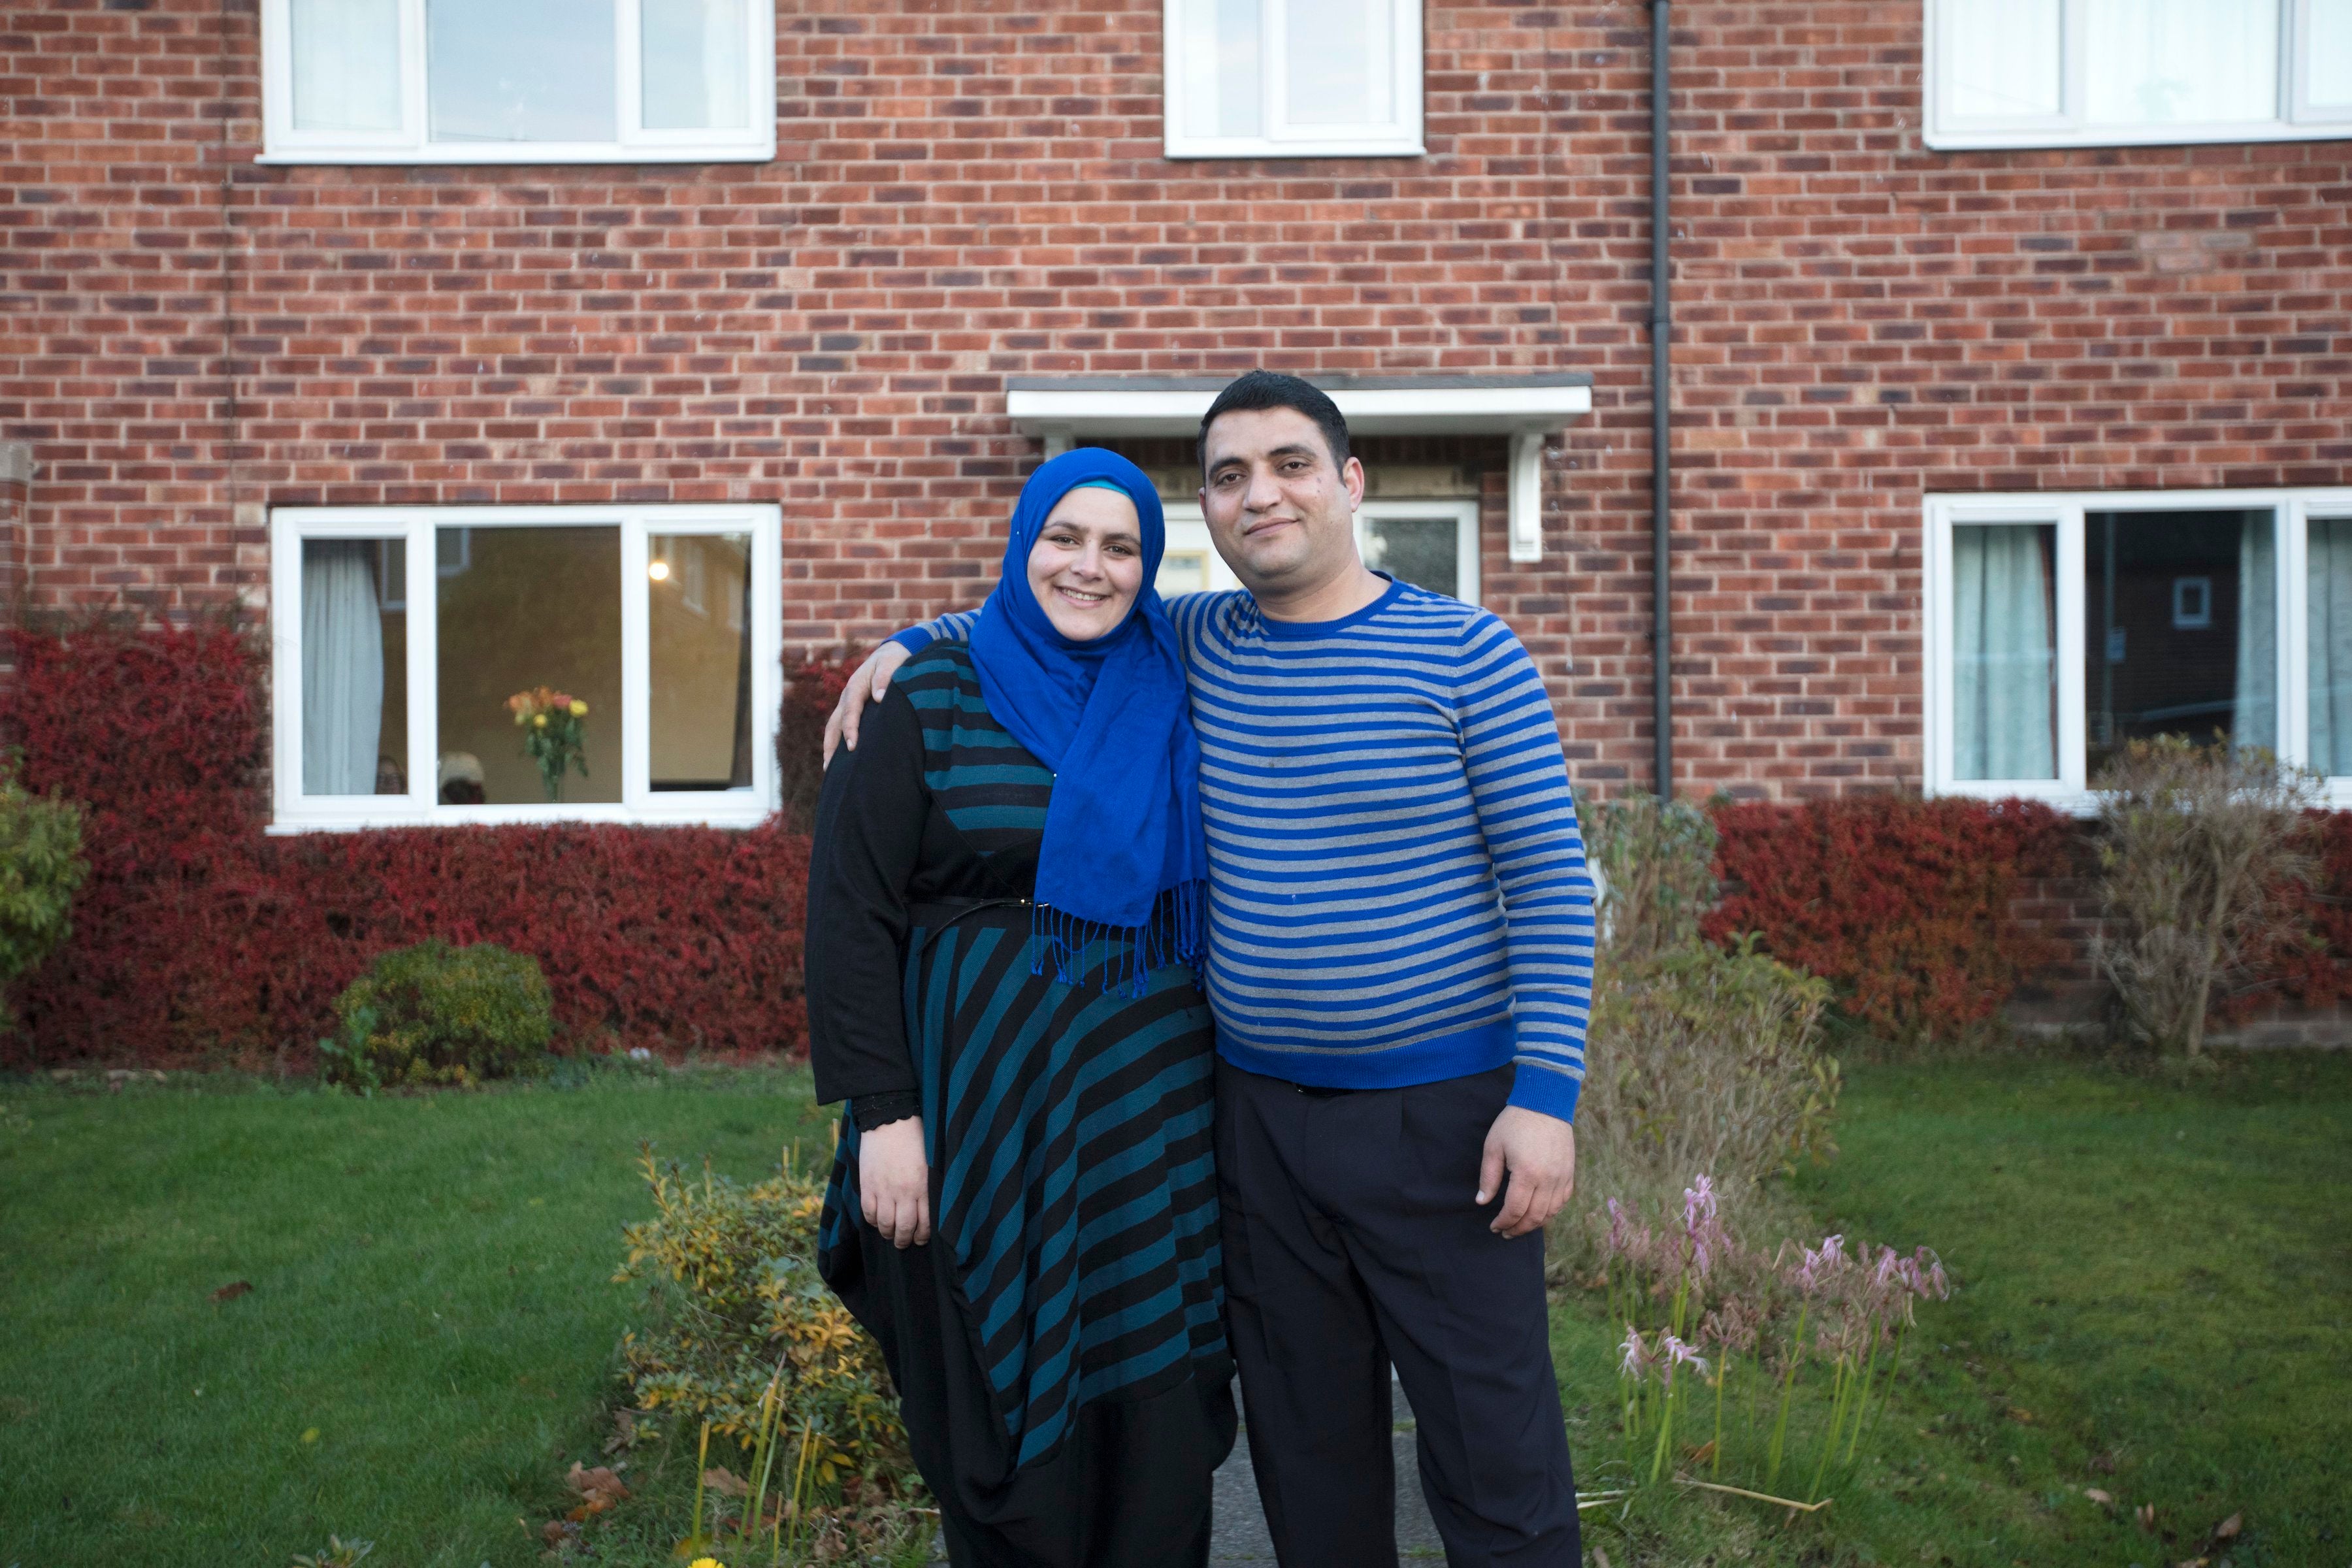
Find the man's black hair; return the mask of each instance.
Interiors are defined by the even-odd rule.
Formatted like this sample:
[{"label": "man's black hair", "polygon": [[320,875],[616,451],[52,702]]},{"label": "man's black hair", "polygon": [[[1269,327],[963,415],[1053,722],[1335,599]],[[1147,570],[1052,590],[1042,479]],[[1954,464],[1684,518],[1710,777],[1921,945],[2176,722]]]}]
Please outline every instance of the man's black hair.
[{"label": "man's black hair", "polygon": [[1346,423],[1336,405],[1324,392],[1299,377],[1259,368],[1249,371],[1222,389],[1204,416],[1200,426],[1199,448],[1204,479],[1207,473],[1207,434],[1213,420],[1229,412],[1287,408],[1307,416],[1320,429],[1336,468],[1344,467],[1351,452]]}]

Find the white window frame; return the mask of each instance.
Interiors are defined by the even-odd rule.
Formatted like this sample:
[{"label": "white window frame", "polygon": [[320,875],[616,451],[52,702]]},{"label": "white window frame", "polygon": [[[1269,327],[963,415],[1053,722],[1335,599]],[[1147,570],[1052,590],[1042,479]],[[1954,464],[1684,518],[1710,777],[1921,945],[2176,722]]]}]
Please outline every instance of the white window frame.
[{"label": "white window frame", "polygon": [[290,0],[262,0],[264,150],[255,161],[264,164],[528,164],[771,162],[776,153],[773,9],[765,0],[748,0],[745,51],[747,123],[740,129],[647,129],[642,125],[642,0],[614,0],[617,139],[610,142],[431,142],[426,81],[425,0],[401,0],[399,64],[403,124],[392,132],[306,132],[294,129]]},{"label": "white window frame", "polygon": [[[1465,591],[1456,596],[1465,604],[1480,604],[1480,504],[1476,500],[1439,498],[1427,500],[1365,500],[1354,514],[1356,539],[1360,553],[1364,547],[1364,521],[1387,517],[1411,519],[1448,518],[1455,525],[1457,582]],[[1201,508],[1194,502],[1164,501],[1167,550],[1208,552],[1207,587],[1211,591],[1236,590],[1241,584],[1214,548]]]},{"label": "white window frame", "polygon": [[1424,154],[1423,118],[1423,33],[1421,0],[1396,0],[1391,54],[1395,121],[1382,125],[1290,127],[1286,122],[1286,0],[1261,0],[1260,61],[1260,136],[1193,136],[1182,130],[1189,73],[1181,23],[1182,5],[1202,0],[1163,0],[1163,126],[1165,155],[1170,159],[1413,156]]},{"label": "white window frame", "polygon": [[[782,694],[781,510],[774,505],[278,508],[270,514],[274,833],[469,823],[610,822],[750,827],[777,807],[775,746]],[[436,529],[614,526],[621,552],[622,801],[444,805],[438,799]],[[301,555],[305,540],[402,538],[406,542],[408,792],[405,795],[312,796],[302,792]],[[655,792],[650,788],[649,541],[653,535],[748,533],[751,540],[752,784],[725,791]]]},{"label": "white window frame", "polygon": [[[1924,788],[1927,795],[2036,799],[2084,816],[2096,809],[2087,777],[2085,610],[2085,515],[2090,512],[2270,509],[2275,525],[2278,755],[2299,766],[2308,760],[2308,523],[2311,516],[2352,516],[2352,488],[2259,489],[2060,492],[2035,494],[1932,495],[1926,497],[1922,636],[1924,682]],[[2057,669],[2057,778],[2038,780],[1961,780],[1952,777],[1955,671],[1948,605],[1953,581],[1953,529],[1985,523],[2037,523],[2055,525],[2055,626]],[[2352,808],[2352,776],[2336,776],[2324,781],[2324,797],[2334,809]]]},{"label": "white window frame", "polygon": [[1949,94],[1943,69],[1949,26],[1970,0],[1924,0],[1923,86],[1926,145],[1937,150],[2167,145],[2352,139],[2352,103],[2314,106],[2309,100],[2307,61],[2311,0],[2273,0],[2280,11],[2277,99],[2282,113],[2273,118],[2238,122],[2090,123],[2080,117],[2086,89],[2084,12],[2079,0],[2061,0],[2061,114],[1958,120],[1945,107]]}]

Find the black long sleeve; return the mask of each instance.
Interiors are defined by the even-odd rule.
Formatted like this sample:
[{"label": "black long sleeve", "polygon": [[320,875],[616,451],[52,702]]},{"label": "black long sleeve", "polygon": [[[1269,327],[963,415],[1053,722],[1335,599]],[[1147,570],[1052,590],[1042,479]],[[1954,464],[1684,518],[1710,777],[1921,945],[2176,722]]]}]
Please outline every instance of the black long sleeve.
[{"label": "black long sleeve", "polygon": [[902,954],[908,930],[908,890],[919,860],[931,803],[924,779],[924,743],[920,721],[905,694],[894,689],[866,711],[856,750],[838,752],[823,783],[811,855],[807,898],[804,971],[812,1061],[820,1104],[854,1097],[913,1094],[919,1089],[901,1011]]}]

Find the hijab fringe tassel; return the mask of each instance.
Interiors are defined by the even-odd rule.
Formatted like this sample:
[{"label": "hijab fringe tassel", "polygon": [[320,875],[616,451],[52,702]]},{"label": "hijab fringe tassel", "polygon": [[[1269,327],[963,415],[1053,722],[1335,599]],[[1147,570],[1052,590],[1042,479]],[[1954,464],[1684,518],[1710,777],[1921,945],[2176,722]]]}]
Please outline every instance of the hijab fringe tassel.
[{"label": "hijab fringe tassel", "polygon": [[1186,965],[1198,978],[1206,958],[1207,889],[1204,879],[1180,883],[1159,895],[1150,918],[1141,925],[1120,927],[1083,920],[1042,904],[1034,907],[1032,974],[1045,975],[1049,959],[1055,982],[1075,986],[1098,973],[1100,990],[1138,997],[1146,994],[1150,972],[1174,964]]}]

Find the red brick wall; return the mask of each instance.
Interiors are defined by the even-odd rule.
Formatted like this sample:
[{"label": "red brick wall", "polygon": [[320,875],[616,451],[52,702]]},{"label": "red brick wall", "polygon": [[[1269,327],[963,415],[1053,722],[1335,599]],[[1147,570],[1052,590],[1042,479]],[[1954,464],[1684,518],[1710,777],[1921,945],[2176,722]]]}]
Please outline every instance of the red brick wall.
[{"label": "red brick wall", "polygon": [[[1499,473],[1489,473],[1486,595],[1548,663],[1578,777],[1607,789],[1648,779],[1646,7],[1428,2],[1425,159],[1171,164],[1159,157],[1160,6],[1153,2],[796,0],[778,12],[781,157],[772,165],[373,169],[261,168],[254,0],[44,0],[0,19],[0,93],[10,101],[0,195],[0,432],[37,447],[27,552],[35,598],[67,605],[135,592],[165,611],[233,595],[264,600],[262,507],[295,503],[760,499],[785,505],[787,637],[805,646],[864,637],[970,594],[1033,448],[1002,417],[1004,376],[1064,373],[1591,371],[1596,412],[1549,454],[1547,558],[1531,569],[1502,558]],[[1917,782],[1919,500],[1924,490],[2342,483],[2352,454],[2352,155],[2342,142],[1939,155],[1921,146],[1916,3],[1676,5],[1677,750],[1686,787],[1795,795]]]}]

